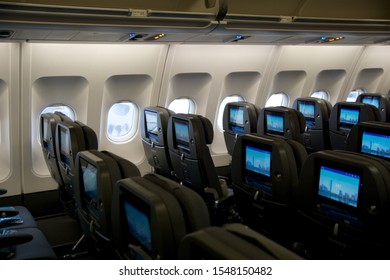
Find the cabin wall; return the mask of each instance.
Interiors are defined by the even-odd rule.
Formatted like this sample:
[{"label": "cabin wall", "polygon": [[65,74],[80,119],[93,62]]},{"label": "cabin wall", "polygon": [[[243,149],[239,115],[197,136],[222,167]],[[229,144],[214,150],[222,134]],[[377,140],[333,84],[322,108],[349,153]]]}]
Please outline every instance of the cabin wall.
[{"label": "cabin wall", "polygon": [[136,103],[140,113],[144,107],[152,105],[168,106],[174,98],[189,97],[196,103],[196,113],[208,117],[214,124],[214,141],[210,147],[216,166],[226,166],[229,162],[222,131],[216,126],[219,106],[225,97],[237,94],[262,108],[273,93],[284,92],[289,95],[289,107],[297,97],[305,97],[318,90],[326,90],[330,95],[331,104],[345,100],[350,90],[361,87],[371,92],[388,93],[390,86],[390,46],[371,46],[265,45],[201,44],[145,44],[49,43],[0,43],[0,56],[2,63],[0,67],[0,162],[0,186],[9,189],[9,196],[57,189],[56,183],[50,178],[42,153],[39,138],[39,115],[45,107],[57,104],[66,104],[75,110],[77,119],[93,128],[99,137],[99,150],[109,150],[134,162],[144,174],[150,170],[143,152],[139,127],[131,139],[123,143],[117,143],[109,139],[106,130],[108,109],[116,102],[127,100]]}]

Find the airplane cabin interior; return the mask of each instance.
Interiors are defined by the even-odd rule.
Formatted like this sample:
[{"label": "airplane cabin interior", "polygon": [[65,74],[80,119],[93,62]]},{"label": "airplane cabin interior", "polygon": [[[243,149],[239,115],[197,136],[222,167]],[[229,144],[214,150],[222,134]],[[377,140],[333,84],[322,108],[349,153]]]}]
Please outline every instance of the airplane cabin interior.
[{"label": "airplane cabin interior", "polygon": [[390,52],[390,3],[383,0],[364,1],[272,0],[252,1],[247,0],[123,1],[10,1],[0,1],[0,202],[0,259],[142,260],[218,260],[223,259],[308,260],[390,259]]}]

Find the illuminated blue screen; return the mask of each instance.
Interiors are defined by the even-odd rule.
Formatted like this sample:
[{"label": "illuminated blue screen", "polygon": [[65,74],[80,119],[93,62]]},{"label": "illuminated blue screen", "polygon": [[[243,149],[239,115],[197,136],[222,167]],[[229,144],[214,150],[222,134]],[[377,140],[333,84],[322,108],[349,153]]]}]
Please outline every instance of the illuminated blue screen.
[{"label": "illuminated blue screen", "polygon": [[298,111],[302,113],[303,114],[305,118],[310,118],[314,119],[315,113],[315,104],[310,102],[306,103],[307,102],[299,102],[298,105]]},{"label": "illuminated blue screen", "polygon": [[364,153],[372,155],[381,157],[390,158],[390,136],[388,135],[384,135],[375,133],[367,132],[363,132],[362,137],[361,152]]},{"label": "illuminated blue screen", "polygon": [[246,162],[245,167],[246,169],[265,176],[270,177],[271,159],[271,153],[272,152],[248,146],[246,147],[245,162]]},{"label": "illuminated blue screen", "polygon": [[240,133],[240,134],[244,133],[244,109],[241,107],[230,107],[229,110],[229,129],[236,133]]},{"label": "illuminated blue screen", "polygon": [[351,125],[354,125],[358,123],[359,121],[359,109],[345,108],[341,108],[340,111],[340,123]]},{"label": "illuminated blue screen", "polygon": [[377,108],[379,108],[379,98],[375,96],[366,96],[362,98],[362,103],[369,104],[375,106]]},{"label": "illuminated blue screen", "polygon": [[83,165],[82,168],[83,180],[84,190],[85,194],[91,199],[97,200],[97,169],[92,165],[88,163],[85,167]]},{"label": "illuminated blue screen", "polygon": [[319,187],[318,194],[322,196],[330,199],[350,206],[357,207],[358,196],[359,190],[360,180],[360,176],[355,174],[331,168],[323,166],[321,166],[320,172]]},{"label": "illuminated blue screen", "polygon": [[188,143],[189,143],[189,133],[188,124],[183,123],[179,122],[174,122],[176,139],[183,142]]},{"label": "illuminated blue screen", "polygon": [[266,119],[267,131],[271,131],[280,133],[284,133],[284,120],[283,116],[279,115],[268,114],[266,117]]}]

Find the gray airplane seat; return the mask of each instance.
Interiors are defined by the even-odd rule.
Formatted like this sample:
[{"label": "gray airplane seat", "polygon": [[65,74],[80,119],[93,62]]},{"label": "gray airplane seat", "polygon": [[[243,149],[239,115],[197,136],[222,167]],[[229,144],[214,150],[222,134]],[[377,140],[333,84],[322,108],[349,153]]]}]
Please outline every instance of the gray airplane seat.
[{"label": "gray airplane seat", "polygon": [[182,238],[188,233],[205,228],[210,226],[210,220],[207,206],[201,196],[192,190],[184,187],[175,181],[157,174],[152,173],[141,177],[134,177],[125,179],[118,181],[114,189],[112,214],[113,228],[112,228],[115,245],[119,255],[124,259],[177,259],[177,252]]},{"label": "gray airplane seat", "polygon": [[376,122],[363,122],[359,123],[352,128],[348,136],[346,143],[346,150],[354,152],[361,153],[381,158],[388,161],[390,160],[390,123],[384,122]]},{"label": "gray airplane seat", "polygon": [[[241,224],[228,224],[223,227],[211,227],[200,230],[185,236],[180,246],[179,255],[179,259],[202,260],[299,260],[303,258],[293,252],[263,235]],[[273,272],[269,271],[264,271],[264,275]]]},{"label": "gray airplane seat", "polygon": [[68,214],[73,217],[77,217],[74,194],[75,176],[75,163],[78,152],[98,148],[98,143],[96,133],[89,127],[78,121],[64,121],[58,123],[56,128],[55,137],[56,150],[59,172],[62,178],[65,190],[69,195],[69,200],[67,204],[68,209],[67,210]]},{"label": "gray airplane seat", "polygon": [[264,234],[273,239],[284,244],[289,244],[293,239],[293,220],[295,212],[292,203],[292,192],[298,183],[300,169],[307,157],[307,153],[303,145],[297,141],[278,138],[271,136],[262,136],[255,134],[245,135],[238,138],[233,154],[231,168],[232,166],[232,176],[233,188],[239,214],[245,224],[251,228]]},{"label": "gray airplane seat", "polygon": [[68,117],[64,114],[60,112],[56,112],[54,113],[46,113],[41,115],[40,122],[40,138],[42,150],[46,164],[49,170],[51,177],[58,183],[59,189],[60,199],[63,205],[64,210],[71,216],[75,216],[74,209],[74,202],[72,198],[72,195],[66,187],[60,171],[57,152],[56,147],[56,142],[59,140],[56,136],[56,128],[58,123],[63,122],[72,123],[73,121]]},{"label": "gray airplane seat", "polygon": [[333,106],[329,121],[329,133],[331,142],[331,146],[333,150],[345,150],[347,137],[350,131],[353,126],[360,122],[373,121],[380,121],[381,119],[380,112],[375,106],[367,104],[362,103],[338,102]]},{"label": "gray airplane seat", "polygon": [[212,143],[214,137],[212,124],[207,118],[198,115],[184,114],[177,114],[170,117],[168,128],[168,145],[171,159],[175,175],[182,184],[194,190],[203,197],[210,205],[214,206],[215,202],[220,202],[229,197],[229,192],[226,184],[221,184],[209,150],[208,145]]},{"label": "gray airplane seat", "polygon": [[364,93],[362,94],[361,94],[357,97],[356,102],[358,102],[368,104],[375,106],[379,110],[381,118],[380,120],[384,122],[390,122],[390,96],[385,94],[375,93]]},{"label": "gray airplane seat", "polygon": [[310,153],[323,150],[327,150],[331,148],[330,142],[329,129],[329,119],[332,108],[331,103],[325,100],[311,97],[305,98],[299,98],[294,101],[292,108],[300,112],[304,115],[306,122],[306,128],[304,134],[304,144],[308,153]]},{"label": "gray airplane seat", "polygon": [[304,134],[306,126],[306,121],[304,115],[300,112],[294,109],[281,106],[277,107],[273,107],[263,108],[260,112],[257,125],[257,133],[261,135],[267,135],[276,137],[281,138],[294,140],[304,144]]},{"label": "gray airplane seat", "polygon": [[152,166],[155,173],[165,176],[172,179],[173,169],[169,154],[167,139],[167,130],[169,117],[175,113],[163,107],[157,106],[154,107],[148,107],[144,108],[142,117],[141,118],[141,134],[143,146],[148,163]]},{"label": "gray airplane seat", "polygon": [[235,143],[240,135],[245,134],[255,133],[257,128],[257,122],[259,110],[254,104],[247,102],[241,101],[243,102],[234,102],[228,103],[225,107],[223,115],[223,126],[225,143],[228,151],[229,155],[232,155]]},{"label": "gray airplane seat", "polygon": [[79,218],[84,235],[91,243],[101,250],[106,249],[112,249],[111,217],[112,199],[113,188],[117,181],[124,178],[135,176],[141,176],[138,168],[131,162],[116,155],[106,151],[89,150],[79,152],[76,158],[75,175],[75,196],[78,209]]},{"label": "gray airplane seat", "polygon": [[306,258],[317,259],[389,259],[390,209],[390,163],[381,159],[366,155],[345,151],[322,151],[311,154],[306,161],[300,175],[299,184],[293,188],[294,203],[298,211],[296,227],[299,231],[300,241],[295,243],[300,247]]}]

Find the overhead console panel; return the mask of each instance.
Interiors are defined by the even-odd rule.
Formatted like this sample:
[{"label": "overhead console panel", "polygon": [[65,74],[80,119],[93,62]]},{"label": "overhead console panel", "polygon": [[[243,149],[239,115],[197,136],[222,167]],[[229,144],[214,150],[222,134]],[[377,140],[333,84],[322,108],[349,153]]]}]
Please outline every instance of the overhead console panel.
[{"label": "overhead console panel", "polygon": [[[42,1],[30,3],[23,1],[0,2],[0,40],[25,40],[103,42],[146,42],[191,43],[274,44],[388,44],[390,40],[390,15],[386,14],[390,5],[384,0],[373,0],[374,4],[359,0],[351,2],[349,7],[340,7],[340,1],[330,4],[325,8],[322,1],[314,0],[293,1],[289,0],[235,1],[222,0],[144,1],[83,1],[79,2],[67,1]],[[124,7],[132,4],[134,8]],[[70,6],[62,6],[66,2]],[[162,9],[156,10],[150,7]]]}]

